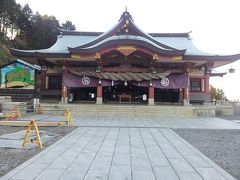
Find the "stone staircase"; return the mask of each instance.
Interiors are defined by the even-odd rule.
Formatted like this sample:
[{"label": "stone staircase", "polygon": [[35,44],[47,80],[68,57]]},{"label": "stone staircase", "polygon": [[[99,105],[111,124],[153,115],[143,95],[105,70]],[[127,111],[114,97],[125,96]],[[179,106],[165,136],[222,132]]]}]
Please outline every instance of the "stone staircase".
[{"label": "stone staircase", "polygon": [[163,105],[157,105],[153,106],[143,105],[111,104],[95,105],[97,104],[54,104],[42,103],[41,105],[43,109],[46,113],[57,114],[61,113],[65,110],[67,109],[71,109],[73,115],[84,116],[122,116],[139,117],[143,116],[166,117],[196,117],[197,115],[195,109],[195,107],[191,106],[185,106]]}]

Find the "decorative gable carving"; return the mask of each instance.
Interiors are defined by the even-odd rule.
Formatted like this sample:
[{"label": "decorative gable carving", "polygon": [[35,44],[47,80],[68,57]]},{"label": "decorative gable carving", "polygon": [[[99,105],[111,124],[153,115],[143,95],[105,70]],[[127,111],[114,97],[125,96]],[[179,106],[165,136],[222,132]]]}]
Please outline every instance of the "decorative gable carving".
[{"label": "decorative gable carving", "polygon": [[123,55],[127,56],[131,54],[137,50],[135,47],[129,46],[119,46],[117,49],[117,51],[121,52]]}]

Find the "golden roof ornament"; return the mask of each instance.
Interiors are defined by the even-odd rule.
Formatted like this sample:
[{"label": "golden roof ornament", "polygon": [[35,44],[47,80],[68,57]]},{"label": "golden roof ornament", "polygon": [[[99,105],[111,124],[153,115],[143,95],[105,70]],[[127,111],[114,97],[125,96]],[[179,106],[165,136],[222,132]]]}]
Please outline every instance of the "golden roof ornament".
[{"label": "golden roof ornament", "polygon": [[96,59],[100,59],[101,57],[100,53],[96,53],[95,58]]},{"label": "golden roof ornament", "polygon": [[131,54],[135,51],[136,51],[136,48],[135,48],[131,46],[119,46],[116,50],[120,52],[124,55],[127,56]]},{"label": "golden roof ornament", "polygon": [[154,62],[155,61],[159,60],[159,58],[157,54],[154,54],[153,57]]}]

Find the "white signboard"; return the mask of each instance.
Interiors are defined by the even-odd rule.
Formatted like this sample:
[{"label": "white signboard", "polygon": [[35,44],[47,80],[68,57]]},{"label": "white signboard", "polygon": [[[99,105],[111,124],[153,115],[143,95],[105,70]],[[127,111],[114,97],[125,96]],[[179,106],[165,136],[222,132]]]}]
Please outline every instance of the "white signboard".
[{"label": "white signboard", "polygon": [[145,93],[143,96],[143,100],[146,101],[147,99],[147,95]]}]

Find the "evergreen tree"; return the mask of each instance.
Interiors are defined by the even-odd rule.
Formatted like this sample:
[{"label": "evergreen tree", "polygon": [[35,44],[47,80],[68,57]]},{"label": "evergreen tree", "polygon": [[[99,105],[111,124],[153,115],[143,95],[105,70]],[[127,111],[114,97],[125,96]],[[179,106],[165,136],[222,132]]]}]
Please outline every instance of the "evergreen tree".
[{"label": "evergreen tree", "polygon": [[17,21],[17,26],[18,26],[20,31],[20,35],[24,35],[26,33],[30,31],[31,27],[31,23],[33,16],[32,11],[28,5],[27,3],[22,9],[18,16]]},{"label": "evergreen tree", "polygon": [[36,13],[32,20],[32,27],[28,34],[27,34],[29,45],[28,43],[28,48],[33,49],[38,49],[47,48],[54,44],[57,38],[58,33],[59,35],[59,30],[60,26],[58,20],[53,16],[48,16],[46,15],[42,16],[38,13]]},{"label": "evergreen tree", "polygon": [[60,27],[64,30],[68,31],[72,31],[76,30],[76,28],[74,24],[70,21],[67,20],[65,23],[62,23],[62,27]]},{"label": "evergreen tree", "polygon": [[62,28],[66,30],[75,30],[75,27],[71,21],[67,21],[60,26],[59,21],[53,16],[44,15],[44,16],[40,15],[38,12],[34,14],[28,4],[24,5],[23,7],[19,4],[16,3],[16,0],[0,0],[0,43],[20,49],[38,49],[47,48],[53,45],[55,42],[59,33],[59,29]]}]

